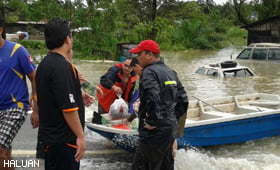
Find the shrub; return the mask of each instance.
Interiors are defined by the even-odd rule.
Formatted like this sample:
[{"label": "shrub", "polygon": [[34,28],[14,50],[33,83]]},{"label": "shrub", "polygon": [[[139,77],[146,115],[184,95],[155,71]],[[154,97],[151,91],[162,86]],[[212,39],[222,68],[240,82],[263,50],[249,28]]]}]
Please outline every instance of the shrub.
[{"label": "shrub", "polygon": [[18,42],[26,48],[29,49],[40,49],[38,50],[44,49],[46,48],[45,43],[44,41],[40,40],[22,40]]}]

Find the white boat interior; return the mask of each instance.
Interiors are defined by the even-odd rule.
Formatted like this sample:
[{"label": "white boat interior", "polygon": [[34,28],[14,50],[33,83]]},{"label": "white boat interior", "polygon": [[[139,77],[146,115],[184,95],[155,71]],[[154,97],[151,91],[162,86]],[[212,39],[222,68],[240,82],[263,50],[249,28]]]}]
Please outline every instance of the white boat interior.
[{"label": "white boat interior", "polygon": [[[276,95],[260,93],[254,93],[256,94],[251,94],[235,96],[223,97],[203,100],[199,99],[190,101],[187,116],[184,127],[186,128],[191,127],[211,124],[231,121],[251,118],[258,117],[275,114],[280,114],[280,96]],[[102,116],[106,122],[106,123],[102,125],[98,125],[90,123],[87,125],[105,131],[118,133],[123,134],[137,134],[138,119],[133,121],[133,126],[132,130],[118,129],[111,126],[123,123],[123,120],[112,120],[108,114],[103,114]]]},{"label": "white boat interior", "polygon": [[216,98],[214,99],[198,100],[190,101],[187,117],[185,124],[185,127],[189,127],[222,122],[243,119],[278,113],[280,114],[280,97],[277,95],[268,94],[260,93],[245,95]]}]

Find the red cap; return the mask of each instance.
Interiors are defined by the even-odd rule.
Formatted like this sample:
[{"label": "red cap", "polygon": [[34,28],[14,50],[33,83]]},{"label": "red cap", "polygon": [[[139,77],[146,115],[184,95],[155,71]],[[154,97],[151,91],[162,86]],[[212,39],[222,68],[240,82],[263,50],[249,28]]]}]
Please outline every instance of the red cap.
[{"label": "red cap", "polygon": [[160,53],[160,49],[159,45],[154,41],[152,40],[146,40],[142,41],[134,48],[128,51],[131,53],[139,53],[146,50],[146,51],[150,51],[156,54],[159,54]]}]

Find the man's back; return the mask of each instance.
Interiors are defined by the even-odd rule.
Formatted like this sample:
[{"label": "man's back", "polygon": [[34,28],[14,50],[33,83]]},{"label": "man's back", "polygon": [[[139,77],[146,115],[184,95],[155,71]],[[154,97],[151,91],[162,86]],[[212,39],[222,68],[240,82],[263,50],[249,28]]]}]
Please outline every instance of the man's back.
[{"label": "man's back", "polygon": [[18,107],[24,109],[28,109],[29,105],[28,100],[29,100],[28,91],[26,83],[26,75],[27,75],[35,70],[35,66],[32,64],[30,55],[24,47],[20,45],[6,40],[4,46],[0,50],[0,94],[0,110],[2,110],[14,107]]},{"label": "man's back", "polygon": [[[159,143],[163,140],[172,136],[175,136],[177,124],[177,120],[175,110],[177,103],[178,91],[182,86],[180,82],[177,77],[176,72],[175,72],[169,68],[163,63],[160,61],[150,65],[145,68],[141,77],[140,84],[140,98],[141,102],[139,114],[140,120],[140,124],[139,128],[140,136],[143,140],[147,139],[153,143]],[[156,127],[156,129],[152,131],[148,131],[144,127],[145,123],[150,125]],[[184,89],[182,93],[185,93]],[[157,136],[163,136],[161,137],[155,137]]]},{"label": "man's back", "polygon": [[176,74],[164,64],[161,62],[159,62],[154,64],[147,66],[144,70],[140,83],[141,92],[141,96],[142,98],[141,103],[145,104],[146,102],[145,98],[149,98],[151,97],[146,95],[148,94],[152,94],[154,98],[153,101],[155,102],[155,106],[158,106],[152,109],[154,110],[146,110],[149,112],[154,112],[154,111],[158,113],[158,119],[165,119],[176,120],[176,117],[174,113],[174,109],[176,104],[177,82],[176,84],[177,79]]},{"label": "man's back", "polygon": [[56,143],[75,142],[76,137],[69,127],[66,123],[63,116],[63,111],[68,110],[78,110],[80,120],[82,125],[84,125],[84,109],[82,101],[79,79],[78,79],[76,70],[72,70],[71,64],[66,61],[64,57],[56,53],[50,53],[43,60],[38,67],[36,75],[36,81],[38,97],[39,115],[40,120],[39,133],[42,141],[49,144]]}]

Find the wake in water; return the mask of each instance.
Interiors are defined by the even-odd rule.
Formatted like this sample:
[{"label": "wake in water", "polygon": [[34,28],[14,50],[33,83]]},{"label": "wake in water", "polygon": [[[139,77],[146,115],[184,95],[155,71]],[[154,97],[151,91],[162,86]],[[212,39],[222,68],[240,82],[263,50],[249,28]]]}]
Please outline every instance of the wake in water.
[{"label": "wake in water", "polygon": [[175,170],[187,170],[185,169],[192,170],[280,170],[280,155],[269,151],[275,147],[275,145],[266,145],[264,153],[260,153],[261,147],[260,149],[259,144],[264,143],[263,141],[269,142],[273,139],[266,139],[262,141],[257,143],[251,142],[238,145],[232,145],[226,146],[226,145],[219,147],[215,147],[214,149],[198,150],[191,149],[187,150],[181,149],[177,151],[175,161]]}]

